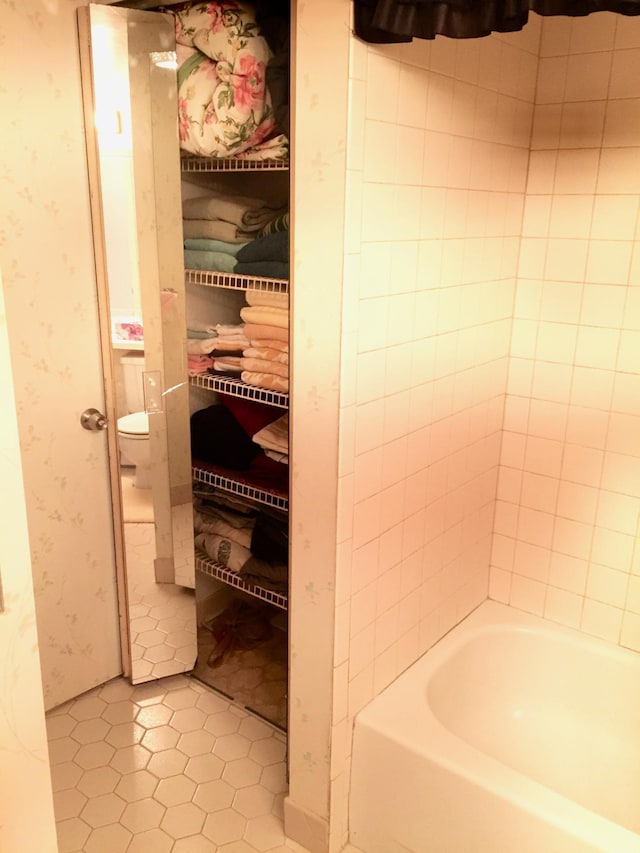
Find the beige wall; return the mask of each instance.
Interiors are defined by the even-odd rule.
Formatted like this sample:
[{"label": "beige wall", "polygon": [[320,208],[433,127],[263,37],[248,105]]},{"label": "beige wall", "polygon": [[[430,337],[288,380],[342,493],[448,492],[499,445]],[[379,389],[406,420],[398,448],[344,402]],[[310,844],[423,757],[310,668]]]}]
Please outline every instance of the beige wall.
[{"label": "beige wall", "polygon": [[12,2],[0,1],[2,32],[0,110],[2,121],[0,220],[0,262],[3,271],[8,329],[12,357],[46,707],[53,706],[120,673],[121,669],[105,435],[83,431],[78,420],[85,407],[102,405],[103,394],[80,80],[75,0]]},{"label": "beige wall", "polygon": [[[285,832],[313,852],[327,850],[329,831],[333,628],[335,608],[335,547],[336,543],[341,314],[346,152],[349,0],[332,0],[324,3],[297,3],[293,30],[292,193],[294,262],[291,291],[293,313],[291,387],[291,500],[290,663],[288,749],[290,772],[289,798],[285,803]],[[327,62],[327,45],[331,45],[331,61]]]},{"label": "beige wall", "polygon": [[640,20],[604,13],[581,19],[549,19],[544,21],[513,336],[490,597],[640,651],[640,541],[637,534],[640,508],[640,49]]},{"label": "beige wall", "polygon": [[40,667],[22,475],[15,410],[15,402],[1,276],[0,278],[0,391],[2,402],[0,421],[0,575],[5,610],[0,613],[0,769],[0,850],[30,853],[55,853],[57,848],[40,676]]},{"label": "beige wall", "polygon": [[355,714],[440,637],[486,597],[516,275],[529,148],[540,26],[536,18],[522,34],[468,41],[445,40],[381,47],[351,41],[350,89],[340,425],[340,461],[332,759],[332,840],[335,851],[346,839],[351,730]]}]

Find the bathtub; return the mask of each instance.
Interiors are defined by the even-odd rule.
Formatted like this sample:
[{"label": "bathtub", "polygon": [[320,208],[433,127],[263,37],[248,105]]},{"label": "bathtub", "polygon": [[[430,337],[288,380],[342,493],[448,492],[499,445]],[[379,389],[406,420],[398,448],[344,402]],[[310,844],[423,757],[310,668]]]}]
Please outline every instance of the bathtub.
[{"label": "bathtub", "polygon": [[363,853],[587,853],[640,853],[640,655],[487,600],[359,713],[354,726],[350,806],[350,842]]}]

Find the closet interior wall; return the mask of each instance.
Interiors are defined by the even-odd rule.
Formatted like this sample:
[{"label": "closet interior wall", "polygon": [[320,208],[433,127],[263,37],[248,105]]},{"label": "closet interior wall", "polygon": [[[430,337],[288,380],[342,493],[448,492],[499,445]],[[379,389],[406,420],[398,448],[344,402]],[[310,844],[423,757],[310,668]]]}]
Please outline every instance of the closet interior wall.
[{"label": "closet interior wall", "polygon": [[[198,624],[198,659],[193,675],[281,728],[287,729],[287,672],[288,642],[286,597],[276,596],[281,606],[272,608],[273,636],[255,651],[236,652],[218,667],[210,665],[209,660],[215,657],[215,643],[208,627],[213,619],[238,600],[251,604],[252,597],[207,573],[206,566],[201,560],[196,563],[196,605]],[[244,170],[234,173],[233,164],[229,163],[229,172],[183,172],[182,201],[207,195],[208,191],[259,198],[278,208],[289,205],[289,170],[261,171]],[[245,290],[196,284],[187,275],[186,294],[187,326],[196,325],[236,324],[240,322],[240,309],[246,305]],[[190,389],[190,410],[192,414],[214,404],[223,403],[222,394],[193,383]],[[258,510],[261,504],[259,500],[255,505]]]}]

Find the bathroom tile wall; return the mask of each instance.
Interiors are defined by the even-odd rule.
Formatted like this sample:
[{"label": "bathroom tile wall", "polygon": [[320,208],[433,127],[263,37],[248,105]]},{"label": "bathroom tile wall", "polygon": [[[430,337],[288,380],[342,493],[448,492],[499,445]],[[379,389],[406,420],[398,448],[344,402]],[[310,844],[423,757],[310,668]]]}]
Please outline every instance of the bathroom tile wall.
[{"label": "bathroom tile wall", "polygon": [[516,275],[532,121],[540,25],[536,18],[524,33],[465,41],[439,39],[395,46],[373,46],[351,39],[349,126],[342,355],[339,497],[332,761],[332,849],[338,849],[345,836],[351,729],[354,715],[440,637],[486,597]]},{"label": "bathroom tile wall", "polygon": [[640,543],[637,535],[640,506],[640,62],[640,20],[600,12],[584,19],[552,18],[544,20],[516,302],[491,573],[490,597],[640,651]]}]

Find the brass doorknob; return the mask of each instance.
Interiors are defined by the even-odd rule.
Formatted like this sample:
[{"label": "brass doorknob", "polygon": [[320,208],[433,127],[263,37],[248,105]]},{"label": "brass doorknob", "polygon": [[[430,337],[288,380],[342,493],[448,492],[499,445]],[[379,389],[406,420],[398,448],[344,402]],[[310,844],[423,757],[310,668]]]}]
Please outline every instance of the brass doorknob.
[{"label": "brass doorknob", "polygon": [[80,423],[84,429],[97,431],[107,429],[107,419],[105,415],[95,408],[88,408],[80,415]]}]

